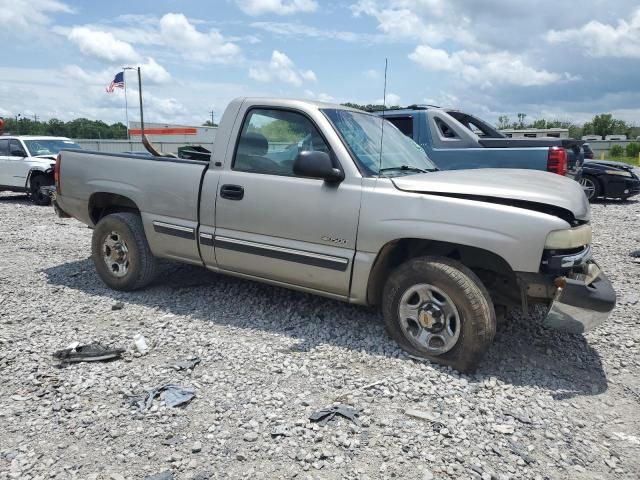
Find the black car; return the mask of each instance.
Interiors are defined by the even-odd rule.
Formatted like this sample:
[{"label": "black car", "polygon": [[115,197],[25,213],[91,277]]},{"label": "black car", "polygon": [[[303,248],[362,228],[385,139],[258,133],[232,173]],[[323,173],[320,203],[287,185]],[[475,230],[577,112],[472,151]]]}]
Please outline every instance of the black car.
[{"label": "black car", "polygon": [[582,177],[580,181],[585,191],[587,198],[591,201],[599,197],[608,198],[617,198],[625,200],[635,195],[640,194],[640,168],[622,162],[598,160],[586,160],[583,165]]}]

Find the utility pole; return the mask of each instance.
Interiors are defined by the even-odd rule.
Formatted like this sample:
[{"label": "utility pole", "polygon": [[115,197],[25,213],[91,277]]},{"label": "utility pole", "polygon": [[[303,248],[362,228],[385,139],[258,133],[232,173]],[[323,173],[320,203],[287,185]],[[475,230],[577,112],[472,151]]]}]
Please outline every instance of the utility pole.
[{"label": "utility pole", "polygon": [[19,117],[21,117],[21,114],[17,114],[15,118],[16,118],[16,123],[17,135],[20,135],[19,122]]},{"label": "utility pole", "polygon": [[214,126],[215,125],[214,116],[214,110],[212,110],[209,112],[211,116],[211,123],[212,125],[210,126]]}]

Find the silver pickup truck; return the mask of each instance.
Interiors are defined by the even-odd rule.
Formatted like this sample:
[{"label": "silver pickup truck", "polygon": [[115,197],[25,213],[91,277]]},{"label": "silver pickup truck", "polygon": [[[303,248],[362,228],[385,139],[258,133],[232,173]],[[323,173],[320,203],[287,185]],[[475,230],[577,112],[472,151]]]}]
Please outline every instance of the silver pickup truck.
[{"label": "silver pickup truck", "polygon": [[92,255],[98,274],[109,287],[121,290],[141,289],[153,279],[157,258],[176,260],[221,272],[364,305],[380,305],[389,335],[406,351],[464,371],[474,370],[493,341],[498,318],[510,307],[542,304],[548,308],[547,325],[578,334],[604,321],[615,305],[615,291],[592,257],[588,202],[578,182],[550,173],[524,170],[494,169],[439,172],[419,146],[382,118],[336,105],[294,100],[246,98],[233,100],[222,117],[210,162],[82,151],[62,151],[55,167],[56,192],[55,205],[60,215],[70,215],[93,228]]}]

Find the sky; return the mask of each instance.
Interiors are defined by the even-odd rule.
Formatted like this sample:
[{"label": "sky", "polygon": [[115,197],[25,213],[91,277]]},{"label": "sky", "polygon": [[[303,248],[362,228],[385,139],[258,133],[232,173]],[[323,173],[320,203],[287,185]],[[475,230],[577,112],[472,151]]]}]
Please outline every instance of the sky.
[{"label": "sky", "polygon": [[[0,0],[0,41],[3,45],[0,66],[0,116],[23,115],[45,120],[84,117],[109,122],[126,121],[124,91],[106,92],[105,88],[123,66],[142,66],[145,121],[184,124],[201,124],[213,116],[217,122],[229,100],[241,96],[270,96],[313,99],[331,102],[382,103],[384,88],[384,63],[388,59],[386,104],[433,104],[466,110],[494,123],[501,114],[515,120],[518,112],[527,113],[527,119],[559,119],[581,123],[604,111],[640,125],[640,0],[539,0],[530,3],[517,0],[111,0],[107,2],[68,0]],[[127,71],[129,121],[138,121],[136,78],[133,71]]]}]

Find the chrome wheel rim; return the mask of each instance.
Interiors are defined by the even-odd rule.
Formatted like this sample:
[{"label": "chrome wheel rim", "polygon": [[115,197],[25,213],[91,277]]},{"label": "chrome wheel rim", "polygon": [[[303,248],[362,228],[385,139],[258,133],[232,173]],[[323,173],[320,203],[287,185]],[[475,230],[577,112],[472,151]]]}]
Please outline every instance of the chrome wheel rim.
[{"label": "chrome wheel rim", "polygon": [[581,178],[580,182],[588,199],[592,199],[595,193],[595,185],[592,180],[591,180],[587,178]]},{"label": "chrome wheel rim", "polygon": [[417,284],[408,289],[400,299],[398,313],[401,328],[405,336],[414,346],[432,355],[440,355],[446,353],[454,347],[459,339],[462,326],[459,313],[451,298],[442,290],[430,284]]},{"label": "chrome wheel rim", "polygon": [[103,259],[110,273],[114,276],[119,278],[125,276],[128,272],[130,264],[129,254],[127,244],[119,233],[113,231],[104,237],[102,248]]}]

